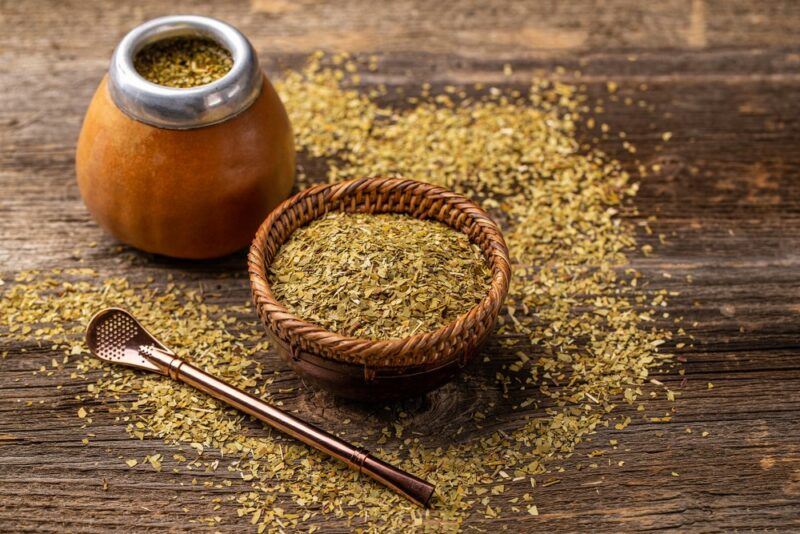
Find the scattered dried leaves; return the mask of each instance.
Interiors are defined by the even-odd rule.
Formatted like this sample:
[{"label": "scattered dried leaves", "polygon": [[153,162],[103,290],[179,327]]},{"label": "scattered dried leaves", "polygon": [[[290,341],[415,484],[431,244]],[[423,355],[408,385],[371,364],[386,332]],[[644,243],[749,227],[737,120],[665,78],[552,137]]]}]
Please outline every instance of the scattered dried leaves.
[{"label": "scattered dried leaves", "polygon": [[[557,484],[563,477],[557,463],[601,425],[624,430],[632,419],[612,414],[618,402],[636,403],[653,370],[669,358],[658,349],[673,333],[654,326],[666,307],[667,292],[643,290],[638,273],[627,266],[626,253],[636,247],[633,228],[617,216],[637,190],[619,164],[598,150],[580,146],[574,132],[588,109],[574,86],[537,80],[526,93],[491,89],[480,98],[453,87],[433,96],[426,89],[399,108],[379,106],[371,96],[352,87],[358,80],[353,61],[337,55],[328,68],[317,55],[302,72],[288,72],[277,85],[291,115],[298,147],[311,158],[324,158],[331,180],[371,175],[404,176],[444,185],[479,200],[503,224],[516,268],[509,301],[496,338],[517,360],[497,374],[498,388],[526,399],[513,409],[526,411],[513,430],[474,432],[474,437],[435,448],[426,445],[426,439],[402,434],[409,424],[404,412],[378,434],[352,440],[375,450],[380,456],[436,483],[438,491],[433,510],[423,512],[375,484],[364,483],[356,474],[283,436],[252,435],[243,416],[190,388],[161,377],[108,366],[88,357],[80,333],[93,312],[106,305],[126,306],[169,345],[192,357],[195,363],[237,385],[280,405],[269,393],[274,375],[263,368],[257,355],[268,348],[248,306],[224,303],[198,288],[172,283],[163,286],[120,278],[101,279],[91,271],[22,273],[5,286],[0,308],[0,326],[8,340],[35,340],[65,354],[58,368],[78,357],[72,377],[92,376],[97,384],[86,394],[111,404],[131,435],[141,439],[159,437],[179,448],[172,459],[188,470],[221,468],[238,473],[249,488],[234,498],[241,516],[246,516],[259,529],[290,529],[324,514],[345,517],[368,530],[406,530],[427,520],[438,530],[456,530],[471,513],[495,517],[540,513],[531,493],[508,499],[509,490]],[[152,454],[144,461],[157,469],[167,460]],[[230,486],[229,478],[204,482],[211,487]],[[223,520],[217,515],[203,519],[211,526]],[[485,423],[475,412],[475,429]],[[374,419],[361,422],[367,431]]]}]

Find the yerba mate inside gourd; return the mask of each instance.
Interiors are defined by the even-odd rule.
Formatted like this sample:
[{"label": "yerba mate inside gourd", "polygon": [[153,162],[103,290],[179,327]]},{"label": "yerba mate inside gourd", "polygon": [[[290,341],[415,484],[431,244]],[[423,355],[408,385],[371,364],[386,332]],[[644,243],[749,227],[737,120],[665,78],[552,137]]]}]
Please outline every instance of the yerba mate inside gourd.
[{"label": "yerba mate inside gourd", "polygon": [[154,42],[146,46],[135,55],[134,66],[137,72],[148,81],[161,85],[179,88],[190,88],[210,83],[224,76],[234,66],[230,52],[211,39],[199,37],[175,37]]},{"label": "yerba mate inside gourd", "polygon": [[391,214],[374,215],[333,212],[295,231],[281,248],[270,267],[269,276],[274,297],[297,316],[343,335],[373,339],[399,338],[435,330],[455,320],[486,297],[491,284],[491,271],[479,248],[470,242],[466,235],[437,222],[419,220],[408,216]]}]

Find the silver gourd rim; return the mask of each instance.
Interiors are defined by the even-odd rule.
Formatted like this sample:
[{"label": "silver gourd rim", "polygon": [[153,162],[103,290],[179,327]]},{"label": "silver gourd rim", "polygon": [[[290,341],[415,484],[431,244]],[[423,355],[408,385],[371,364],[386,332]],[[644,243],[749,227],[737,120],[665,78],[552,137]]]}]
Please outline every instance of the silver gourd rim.
[{"label": "silver gourd rim", "polygon": [[[188,15],[179,15],[153,19],[135,28],[125,36],[114,51],[109,69],[109,93],[118,108],[131,118],[156,127],[172,129],[191,129],[223,122],[248,108],[259,96],[264,81],[254,49],[245,36],[233,26],[212,18]],[[220,78],[208,84],[189,88],[177,88],[158,85],[143,78],[134,68],[134,58],[143,47],[160,40],[179,36],[200,36],[210,38],[228,50],[232,54],[233,65],[230,71]]]}]

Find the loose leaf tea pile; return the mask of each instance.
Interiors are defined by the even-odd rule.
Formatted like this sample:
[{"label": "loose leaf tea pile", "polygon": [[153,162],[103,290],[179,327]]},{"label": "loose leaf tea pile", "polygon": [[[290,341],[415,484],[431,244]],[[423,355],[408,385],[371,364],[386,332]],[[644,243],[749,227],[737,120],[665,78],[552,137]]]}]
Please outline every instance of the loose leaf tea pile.
[{"label": "loose leaf tea pile", "polygon": [[[170,468],[182,474],[202,471],[207,488],[238,488],[232,504],[260,530],[290,530],[313,520],[341,518],[335,528],[355,527],[373,531],[406,530],[422,525],[436,531],[458,529],[468,517],[537,516],[537,494],[571,476],[569,468],[596,469],[599,456],[617,450],[617,438],[607,442],[607,426],[622,432],[640,412],[642,424],[653,424],[646,403],[653,396],[674,400],[676,395],[650,376],[671,357],[658,349],[682,331],[668,314],[666,290],[650,289],[627,258],[636,247],[634,227],[619,216],[638,189],[618,163],[597,149],[577,142],[577,126],[598,127],[583,94],[571,85],[537,80],[526,91],[446,87],[434,95],[427,90],[401,101],[381,88],[357,89],[357,66],[344,56],[334,57],[326,67],[318,55],[301,72],[289,72],[276,85],[290,113],[303,166],[327,169],[329,180],[375,175],[403,176],[441,184],[476,198],[502,222],[515,266],[507,308],[482,362],[456,382],[431,395],[431,405],[446,405],[446,414],[426,428],[424,410],[401,405],[365,412],[344,405],[333,409],[351,414],[358,424],[311,407],[308,394],[282,367],[264,369],[266,343],[251,307],[231,303],[231,295],[247,299],[244,279],[228,284],[225,296],[191,280],[158,284],[151,280],[103,279],[94,272],[23,273],[4,287],[0,315],[3,335],[37,349],[67,353],[39,372],[63,381],[67,375],[93,381],[79,401],[91,407],[93,398],[104,402],[77,415],[82,424],[126,425],[130,435],[140,439],[159,437],[176,448],[170,458],[157,451],[142,459],[120,455],[119,465],[136,470]],[[166,342],[205,369],[278,404],[285,398],[300,415],[375,451],[379,456],[438,485],[432,511],[423,511],[294,441],[267,430],[187,386],[156,376],[105,365],[88,357],[80,333],[94,310],[113,304],[128,308]],[[209,524],[229,520],[217,507],[230,505],[221,491],[207,509]],[[606,435],[587,446],[598,430]],[[672,415],[660,412],[658,422],[668,421]],[[152,448],[163,451],[164,445],[151,440]]]},{"label": "loose leaf tea pile", "polygon": [[232,68],[233,62],[230,52],[211,39],[195,37],[175,37],[154,42],[146,46],[135,55],[134,66],[137,72],[148,81],[161,85],[179,88],[188,88],[208,84],[222,77]]},{"label": "loose leaf tea pile", "polygon": [[392,214],[375,215],[332,212],[295,232],[281,248],[270,266],[269,276],[273,295],[297,316],[343,335],[373,339],[399,338],[435,330],[467,312],[487,295],[491,279],[491,272],[479,248],[471,244],[467,236],[440,223]]}]

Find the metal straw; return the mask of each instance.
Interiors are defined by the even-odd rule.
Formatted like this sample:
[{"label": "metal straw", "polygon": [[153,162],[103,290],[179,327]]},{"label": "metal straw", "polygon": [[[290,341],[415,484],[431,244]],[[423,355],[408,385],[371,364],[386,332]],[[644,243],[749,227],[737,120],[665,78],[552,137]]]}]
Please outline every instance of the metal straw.
[{"label": "metal straw", "polygon": [[211,375],[181,359],[157,340],[127,311],[116,308],[108,308],[97,313],[91,320],[87,328],[87,343],[93,355],[103,360],[158,373],[190,385],[288,434],[310,446],[344,462],[354,470],[366,474],[421,506],[427,507],[434,491],[434,485],[374,457],[365,449],[356,447]]}]

